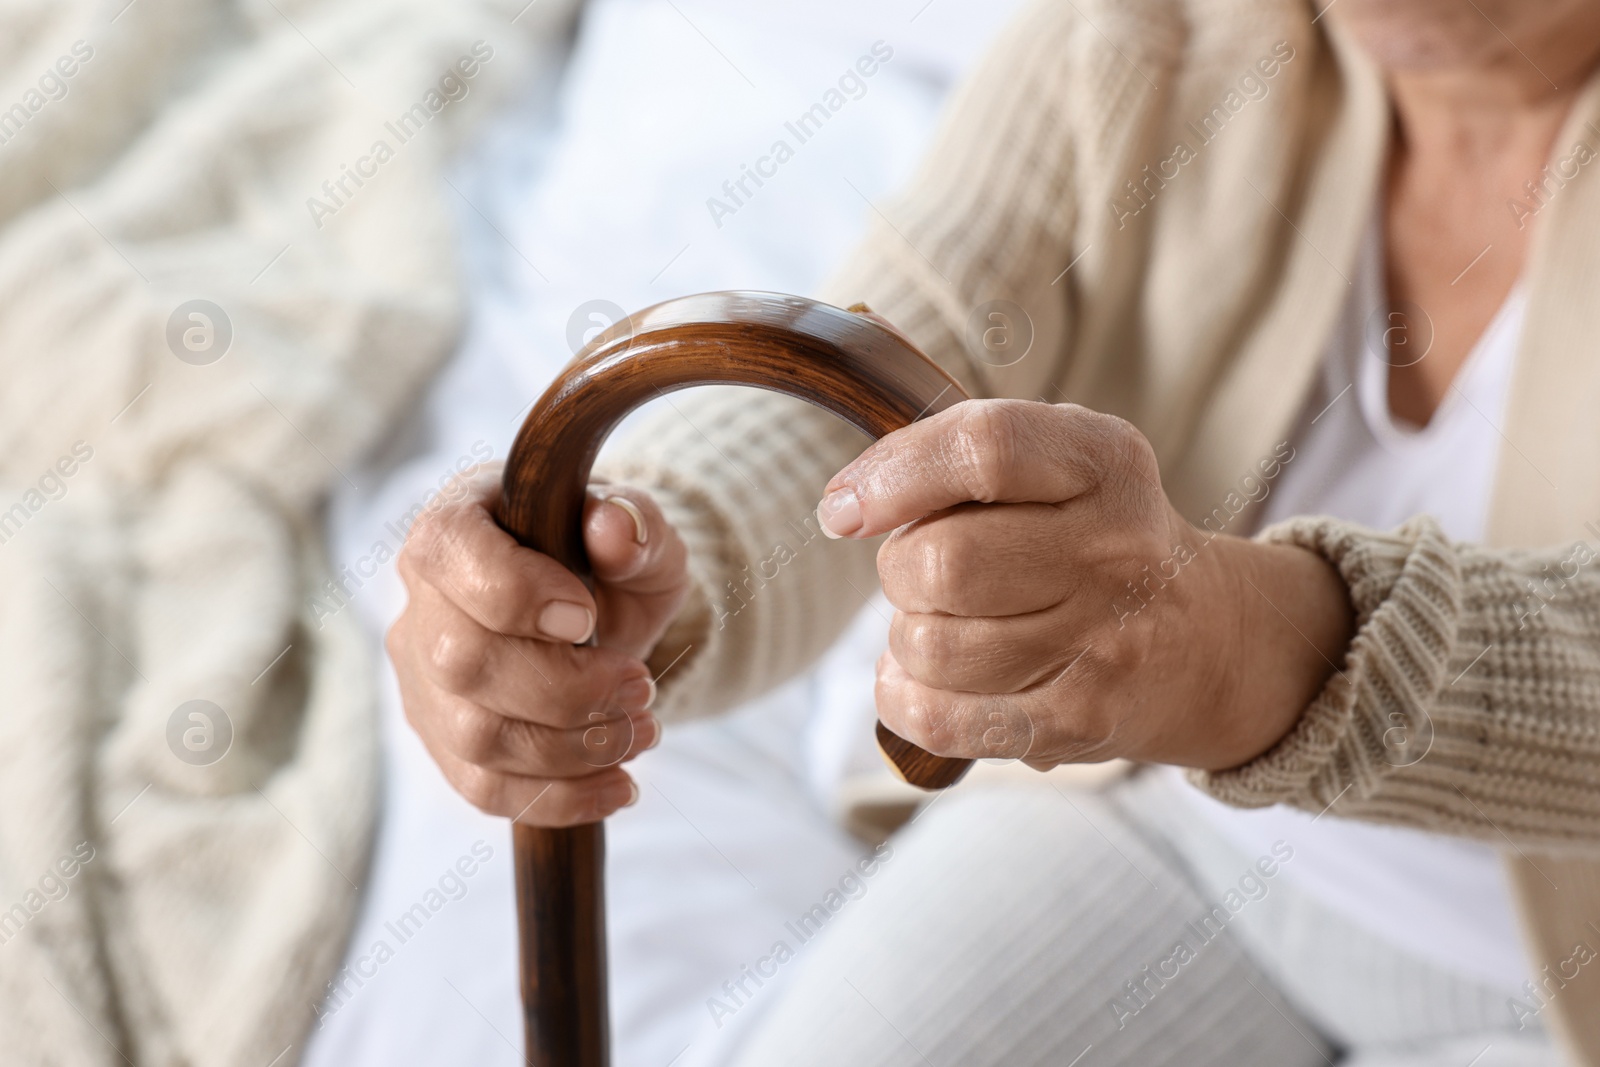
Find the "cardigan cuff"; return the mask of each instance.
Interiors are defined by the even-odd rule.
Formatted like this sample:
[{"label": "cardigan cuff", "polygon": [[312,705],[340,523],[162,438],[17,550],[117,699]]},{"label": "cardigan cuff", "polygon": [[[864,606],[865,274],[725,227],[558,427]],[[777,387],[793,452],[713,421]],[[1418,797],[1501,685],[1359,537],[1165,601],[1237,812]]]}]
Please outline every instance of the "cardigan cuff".
[{"label": "cardigan cuff", "polygon": [[1350,791],[1353,799],[1370,797],[1388,776],[1423,759],[1433,744],[1433,722],[1428,711],[1446,683],[1462,609],[1462,578],[1454,553],[1436,522],[1426,517],[1412,520],[1392,533],[1380,533],[1330,518],[1296,519],[1265,529],[1258,540],[1295,545],[1320,554],[1338,570],[1348,587],[1358,627],[1342,664],[1288,734],[1260,757],[1226,771],[1189,771],[1189,781],[1222,802],[1241,807],[1262,807],[1283,802],[1320,813]]}]

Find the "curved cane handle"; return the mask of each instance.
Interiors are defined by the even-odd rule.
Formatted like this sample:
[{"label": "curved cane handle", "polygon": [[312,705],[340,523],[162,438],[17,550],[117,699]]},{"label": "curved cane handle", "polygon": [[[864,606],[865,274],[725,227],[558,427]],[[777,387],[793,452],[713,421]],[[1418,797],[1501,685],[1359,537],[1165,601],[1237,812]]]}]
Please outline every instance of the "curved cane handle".
[{"label": "curved cane handle", "polygon": [[[598,336],[552,385],[527,417],[512,448],[505,471],[499,521],[519,542],[554,558],[587,580],[591,574],[582,538],[582,516],[591,469],[604,439],[627,414],[643,403],[673,390],[708,384],[743,384],[785,393],[827,409],[876,438],[966,398],[962,386],[895,332],[866,317],[797,296],[727,291],[675,299],[641,311]],[[603,835],[599,824],[554,830],[515,826],[526,1054],[542,1067],[604,1067],[608,1063],[603,896]],[[908,782],[933,790],[951,785],[963,775],[972,761],[933,756],[877,724],[877,737],[886,757]]]}]

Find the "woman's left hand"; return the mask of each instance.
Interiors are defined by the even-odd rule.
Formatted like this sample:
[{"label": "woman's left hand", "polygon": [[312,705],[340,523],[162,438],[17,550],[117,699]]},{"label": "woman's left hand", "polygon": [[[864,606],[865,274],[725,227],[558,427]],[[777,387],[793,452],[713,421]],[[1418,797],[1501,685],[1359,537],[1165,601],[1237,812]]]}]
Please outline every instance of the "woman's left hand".
[{"label": "woman's left hand", "polygon": [[1345,585],[1329,564],[1309,551],[1212,534],[1189,524],[1167,501],[1151,446],[1130,423],[1074,405],[976,400],[963,403],[884,437],[831,479],[818,514],[829,535],[860,538],[893,531],[877,554],[884,591],[897,610],[877,678],[878,714],[892,731],[940,756],[1019,758],[1038,768],[1121,757],[1214,769],[1236,766],[1265,751],[1286,734],[1341,661],[1353,627]]}]

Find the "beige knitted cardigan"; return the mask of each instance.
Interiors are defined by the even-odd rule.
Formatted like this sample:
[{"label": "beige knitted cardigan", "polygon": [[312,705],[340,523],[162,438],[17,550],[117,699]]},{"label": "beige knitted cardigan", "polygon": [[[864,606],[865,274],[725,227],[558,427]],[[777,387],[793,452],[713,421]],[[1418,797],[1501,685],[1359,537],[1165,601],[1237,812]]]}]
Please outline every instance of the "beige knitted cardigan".
[{"label": "beige knitted cardigan", "polygon": [[[1005,34],[958,101],[931,156],[905,196],[879,211],[871,235],[824,294],[838,304],[864,300],[910,334],[975,394],[1076,401],[1131,418],[1151,438],[1171,497],[1194,521],[1238,507],[1240,480],[1293,431],[1352,276],[1359,240],[1371,217],[1390,124],[1385,90],[1377,73],[1299,0],[1147,0],[1112,4],[1037,0]],[[1487,547],[1451,543],[1425,518],[1384,534],[1325,519],[1303,519],[1267,533],[1325,554],[1348,579],[1360,626],[1342,669],[1279,746],[1241,768],[1194,779],[1218,798],[1243,806],[1279,804],[1475,837],[1504,849],[1538,983],[1524,1003],[1561,1037],[1574,1063],[1600,1064],[1600,966],[1585,966],[1600,946],[1600,582],[1575,542],[1600,515],[1598,230],[1600,169],[1566,170],[1537,204],[1526,322],[1503,438]],[[608,460],[610,474],[653,486],[690,541],[699,593],[657,652],[661,664],[689,649],[663,682],[664,709],[703,714],[734,703],[801,669],[835,638],[875,584],[872,544],[826,543],[805,525],[826,479],[861,449],[863,439],[829,417],[770,394],[711,389],[677,402]],[[1021,306],[1035,330],[1029,355],[1004,368],[973,359],[964,337],[978,305],[999,298]],[[1558,161],[1579,141],[1600,149],[1600,90],[1590,84],[1556,146]],[[1415,740],[1398,751],[1383,742],[1394,727]],[[794,556],[771,576],[778,545]]]}]

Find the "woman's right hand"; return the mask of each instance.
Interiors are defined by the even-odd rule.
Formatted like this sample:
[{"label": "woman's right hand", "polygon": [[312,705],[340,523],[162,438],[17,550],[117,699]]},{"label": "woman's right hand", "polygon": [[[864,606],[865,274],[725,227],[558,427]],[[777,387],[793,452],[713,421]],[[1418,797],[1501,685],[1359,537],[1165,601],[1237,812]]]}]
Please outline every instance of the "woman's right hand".
[{"label": "woman's right hand", "polygon": [[[503,468],[497,463],[468,473],[419,518],[397,560],[409,603],[388,633],[387,647],[397,674],[406,714],[452,786],[480,810],[528,824],[554,827],[597,821],[637,799],[637,787],[619,765],[658,742],[661,727],[649,710],[656,691],[645,660],[684,601],[689,585],[684,544],[645,492],[618,486],[592,486],[584,514],[585,543],[594,573],[595,592],[552,558],[520,546],[492,518]],[[598,624],[597,645],[583,646]]]}]

